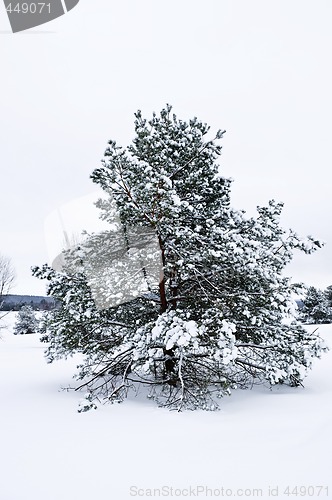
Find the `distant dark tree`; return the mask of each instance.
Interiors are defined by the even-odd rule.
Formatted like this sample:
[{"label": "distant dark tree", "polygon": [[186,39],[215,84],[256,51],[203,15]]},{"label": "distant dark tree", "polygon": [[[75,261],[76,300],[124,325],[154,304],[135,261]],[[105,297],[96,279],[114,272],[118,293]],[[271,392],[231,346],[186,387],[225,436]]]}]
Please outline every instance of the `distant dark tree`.
[{"label": "distant dark tree", "polygon": [[41,299],[40,303],[39,304],[39,309],[42,310],[46,310],[47,308],[47,304],[45,299]]},{"label": "distant dark tree", "polygon": [[0,305],[0,311],[3,312],[7,312],[12,310],[12,304],[9,304],[11,303],[5,301],[4,299]]}]

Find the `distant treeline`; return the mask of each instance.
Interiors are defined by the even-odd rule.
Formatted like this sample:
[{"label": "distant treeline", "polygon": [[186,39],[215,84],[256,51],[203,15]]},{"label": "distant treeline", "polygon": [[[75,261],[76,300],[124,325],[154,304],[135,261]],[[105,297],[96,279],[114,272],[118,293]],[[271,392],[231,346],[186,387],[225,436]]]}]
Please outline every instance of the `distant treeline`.
[{"label": "distant treeline", "polygon": [[56,301],[51,297],[38,296],[22,295],[3,295],[0,299],[0,311],[19,311],[22,306],[31,306],[35,310],[53,310],[56,306]]}]

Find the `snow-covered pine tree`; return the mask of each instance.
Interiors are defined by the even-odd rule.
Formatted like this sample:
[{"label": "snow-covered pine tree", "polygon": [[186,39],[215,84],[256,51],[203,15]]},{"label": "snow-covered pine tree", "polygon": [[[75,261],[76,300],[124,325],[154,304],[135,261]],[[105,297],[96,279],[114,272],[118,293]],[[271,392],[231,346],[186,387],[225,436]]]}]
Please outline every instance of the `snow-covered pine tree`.
[{"label": "snow-covered pine tree", "polygon": [[21,307],[21,308],[17,315],[17,320],[15,324],[13,333],[16,335],[32,334],[37,333],[38,329],[38,325],[39,323],[35,315],[35,313],[31,306],[26,305]]},{"label": "snow-covered pine tree", "polygon": [[320,324],[327,323],[331,323],[332,319],[332,309],[329,302],[329,290],[323,291],[313,286],[309,286],[307,290],[305,297],[303,300],[303,307],[300,312],[300,317],[305,323]]},{"label": "snow-covered pine tree", "polygon": [[328,322],[332,322],[332,285],[329,285],[324,291],[325,298],[326,298],[329,310],[328,317],[330,321]]},{"label": "snow-covered pine tree", "polygon": [[[294,317],[293,285],[282,273],[297,249],[309,254],[321,246],[320,242],[310,237],[301,240],[292,230],[284,230],[280,225],[281,204],[271,200],[267,207],[258,208],[258,215],[252,219],[230,206],[231,180],[220,175],[217,160],[221,152],[219,141],[224,135],[219,130],[213,139],[208,139],[210,128],[196,118],[186,122],[178,119],[169,105],[149,121],[144,119],[140,111],[135,114],[135,140],[125,150],[110,140],[101,167],[92,172],[92,180],[109,195],[109,199],[98,203],[103,219],[114,223],[114,202],[127,246],[122,252],[130,253],[133,247],[126,235],[140,231],[154,234],[158,244],[161,269],[159,282],[149,284],[148,293],[140,292],[129,301],[114,302],[116,282],[114,265],[110,276],[107,268],[114,246],[118,248],[116,230],[91,236],[77,249],[67,253],[67,266],[61,274],[46,268],[34,270],[35,275],[50,279],[49,293],[62,301],[62,308],[55,313],[48,329],[52,357],[59,357],[78,350],[85,353],[85,362],[81,368],[82,387],[88,388],[88,408],[96,398],[106,401],[122,400],[130,389],[141,383],[151,388],[150,395],[159,404],[170,408],[213,409],[217,407],[215,396],[221,396],[237,386],[245,387],[254,382],[301,384],[313,358],[319,357],[326,347],[319,336],[309,333],[294,319],[286,322],[284,318]],[[105,306],[94,304],[88,288],[97,289],[97,281]],[[138,286],[129,273],[125,288]],[[86,283],[75,285],[78,277]],[[146,278],[142,265],[142,280]]]}]

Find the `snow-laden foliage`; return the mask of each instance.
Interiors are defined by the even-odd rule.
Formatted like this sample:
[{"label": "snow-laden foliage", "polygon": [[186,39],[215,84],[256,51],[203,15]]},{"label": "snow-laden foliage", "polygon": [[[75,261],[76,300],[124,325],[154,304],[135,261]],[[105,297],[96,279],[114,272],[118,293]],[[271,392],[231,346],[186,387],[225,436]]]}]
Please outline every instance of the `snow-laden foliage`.
[{"label": "snow-laden foliage", "polygon": [[304,323],[313,324],[332,323],[332,308],[331,291],[331,287],[329,287],[323,291],[313,286],[309,286],[307,290],[305,296],[303,300],[303,305],[300,310],[299,317]]},{"label": "snow-laden foliage", "polygon": [[14,327],[13,333],[16,335],[33,334],[38,332],[39,326],[39,322],[35,315],[35,313],[32,307],[26,305],[21,307],[20,311],[17,314],[17,320]]},{"label": "snow-laden foliage", "polygon": [[220,140],[224,134],[219,130],[213,139],[208,139],[209,127],[195,118],[187,122],[178,119],[168,106],[148,122],[137,111],[135,123],[136,136],[129,148],[122,148],[110,140],[101,167],[92,172],[92,180],[109,194],[109,198],[98,203],[102,218],[110,223],[110,230],[87,238],[81,245],[66,253],[66,264],[60,273],[47,267],[34,269],[34,275],[49,280],[49,294],[60,301],[62,307],[50,313],[46,328],[48,341],[47,356],[50,361],[77,352],[85,354],[78,376],[88,393],[80,411],[95,407],[96,401],[120,401],[141,382],[150,388],[149,395],[162,405],[177,409],[190,408],[216,409],[217,399],[235,387],[245,387],[257,382],[301,384],[314,359],[326,349],[319,335],[308,334],[295,318],[294,287],[282,271],[292,258],[295,249],[310,254],[322,245],[312,237],[303,239],[280,226],[281,203],[270,201],[266,207],[258,207],[257,216],[251,218],[230,206],[231,181],[220,174],[217,160],[221,152]]}]

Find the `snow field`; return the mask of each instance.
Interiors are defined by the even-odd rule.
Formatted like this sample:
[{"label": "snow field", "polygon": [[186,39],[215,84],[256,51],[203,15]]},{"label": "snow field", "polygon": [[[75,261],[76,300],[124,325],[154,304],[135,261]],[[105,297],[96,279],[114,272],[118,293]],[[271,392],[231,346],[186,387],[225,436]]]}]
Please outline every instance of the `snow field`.
[{"label": "snow field", "polygon": [[[305,388],[274,387],[272,391],[262,386],[246,391],[234,391],[231,397],[222,399],[220,412],[201,411],[177,413],[157,408],[153,402],[139,396],[118,405],[104,406],[95,411],[77,414],[77,404],[84,394],[60,390],[71,384],[77,361],[72,359],[48,365],[43,358],[44,346],[39,343],[38,335],[14,336],[11,332],[16,315],[12,313],[5,320],[11,325],[3,332],[0,342],[0,500],[51,500],[124,499],[150,497],[169,496],[173,487],[173,497],[184,498],[190,493],[199,491],[199,498],[209,498],[214,489],[214,498],[226,496],[226,489],[234,497],[269,498],[269,488],[278,488],[278,498],[297,498],[283,493],[287,486],[329,486],[332,492],[330,465],[332,414],[332,351],[315,362],[314,369],[306,379]],[[319,328],[322,335],[331,346],[332,325],[324,325]],[[301,498],[313,498],[310,488]],[[321,490],[320,498],[326,497],[326,490]],[[199,486],[209,489],[195,490]]]}]

